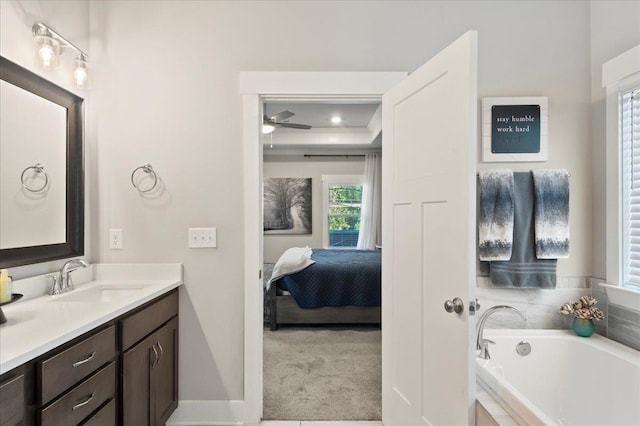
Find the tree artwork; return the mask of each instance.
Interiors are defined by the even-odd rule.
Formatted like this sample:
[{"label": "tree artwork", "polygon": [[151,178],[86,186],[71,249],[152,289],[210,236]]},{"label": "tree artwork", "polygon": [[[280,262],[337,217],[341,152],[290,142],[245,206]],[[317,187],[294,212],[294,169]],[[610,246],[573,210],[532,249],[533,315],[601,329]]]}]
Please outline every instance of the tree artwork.
[{"label": "tree artwork", "polygon": [[263,191],[264,195],[264,234],[312,234],[312,205],[311,178],[265,178]]}]

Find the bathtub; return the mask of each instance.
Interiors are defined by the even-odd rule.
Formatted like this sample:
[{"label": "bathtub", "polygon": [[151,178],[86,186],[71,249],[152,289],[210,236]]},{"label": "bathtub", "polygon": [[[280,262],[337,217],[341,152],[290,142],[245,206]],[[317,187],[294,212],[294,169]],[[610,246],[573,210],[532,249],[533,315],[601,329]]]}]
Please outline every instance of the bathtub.
[{"label": "bathtub", "polygon": [[[478,384],[497,400],[516,421],[524,425],[597,426],[607,426],[640,425],[640,352],[597,335],[587,338],[578,337],[573,332],[561,330],[485,330],[484,337],[497,343],[489,346],[491,360],[476,359]],[[516,352],[516,346],[523,341],[531,345],[530,355],[522,356]]]}]

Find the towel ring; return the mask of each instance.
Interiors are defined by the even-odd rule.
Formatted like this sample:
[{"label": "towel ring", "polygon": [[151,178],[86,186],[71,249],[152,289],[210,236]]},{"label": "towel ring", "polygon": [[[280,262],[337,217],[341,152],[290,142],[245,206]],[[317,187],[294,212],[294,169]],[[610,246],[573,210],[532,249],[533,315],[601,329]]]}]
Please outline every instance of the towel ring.
[{"label": "towel ring", "polygon": [[[131,175],[131,182],[134,188],[141,193],[147,193],[155,189],[158,183],[158,176],[149,163],[146,163],[134,169]],[[134,179],[135,175],[138,170],[142,170],[144,173],[151,174],[153,178],[153,184],[150,188],[146,189],[142,189],[136,184]]]},{"label": "towel ring", "polygon": [[[44,165],[40,163],[36,163],[36,164],[26,167],[22,172],[20,177],[23,188],[30,192],[34,193],[41,192],[48,186],[48,176],[44,169]],[[41,187],[37,188],[30,188],[25,181],[25,173],[33,169],[37,173],[41,173],[44,175],[45,181]]]}]

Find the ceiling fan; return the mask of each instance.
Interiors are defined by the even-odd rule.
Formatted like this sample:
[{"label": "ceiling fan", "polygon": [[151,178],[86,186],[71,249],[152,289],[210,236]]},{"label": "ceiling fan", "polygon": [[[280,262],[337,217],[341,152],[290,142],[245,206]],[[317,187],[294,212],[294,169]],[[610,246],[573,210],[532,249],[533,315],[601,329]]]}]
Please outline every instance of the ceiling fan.
[{"label": "ceiling fan", "polygon": [[307,130],[313,127],[310,125],[292,123],[285,121],[295,115],[293,112],[286,110],[278,113],[270,117],[266,115],[263,116],[263,122],[262,133],[267,134],[272,133],[276,127],[285,127],[290,128]]}]

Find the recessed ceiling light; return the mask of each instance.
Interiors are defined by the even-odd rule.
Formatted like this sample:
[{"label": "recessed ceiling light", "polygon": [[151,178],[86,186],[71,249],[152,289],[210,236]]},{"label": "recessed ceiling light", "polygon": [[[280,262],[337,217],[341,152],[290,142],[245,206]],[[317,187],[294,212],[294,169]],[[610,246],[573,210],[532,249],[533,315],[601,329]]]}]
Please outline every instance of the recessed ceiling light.
[{"label": "recessed ceiling light", "polygon": [[331,118],[331,122],[334,124],[338,124],[342,122],[342,118],[339,116],[332,116]]}]

